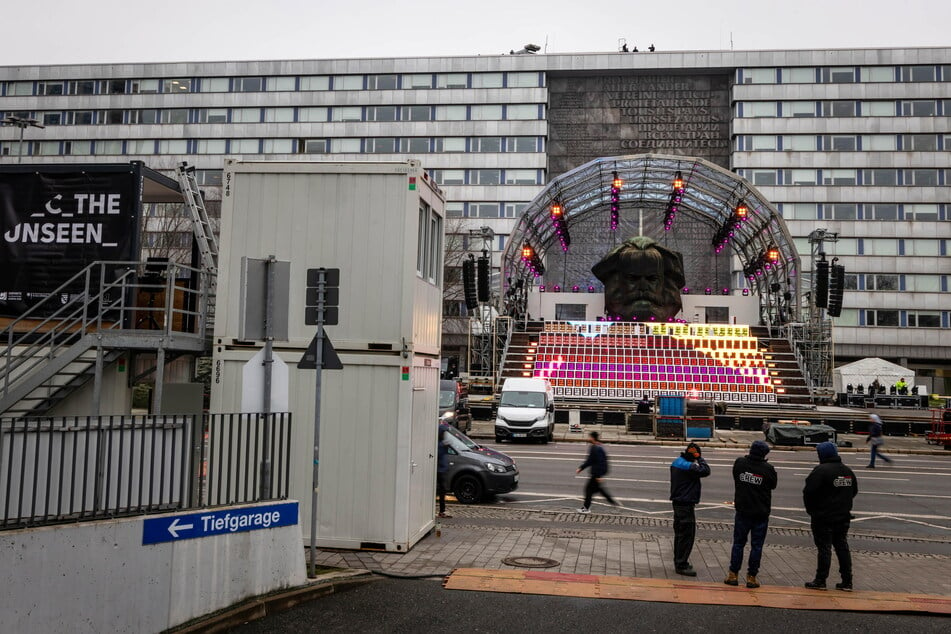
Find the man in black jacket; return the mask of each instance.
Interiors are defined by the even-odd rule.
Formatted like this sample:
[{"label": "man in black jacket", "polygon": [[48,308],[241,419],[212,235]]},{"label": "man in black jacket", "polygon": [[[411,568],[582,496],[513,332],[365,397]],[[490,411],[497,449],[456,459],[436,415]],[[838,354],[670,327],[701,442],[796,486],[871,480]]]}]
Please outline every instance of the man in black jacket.
[{"label": "man in black jacket", "polygon": [[590,476],[585,488],[584,506],[577,511],[584,514],[589,513],[592,499],[595,492],[600,492],[613,506],[618,504],[603,487],[602,480],[608,471],[608,464],[606,452],[599,440],[599,435],[597,431],[591,431],[589,437],[590,448],[586,461],[575,472],[579,473],[590,466]]},{"label": "man in black jacket", "polygon": [[693,547],[696,529],[694,507],[700,501],[701,491],[700,479],[710,475],[710,468],[702,457],[700,446],[691,442],[686,449],[670,466],[670,498],[673,507],[674,547],[674,555],[675,573],[692,577],[698,574],[688,561]]},{"label": "man in black jacket", "polygon": [[770,449],[769,445],[760,439],[752,443],[748,455],[737,458],[733,465],[735,520],[732,551],[728,574],[724,581],[727,585],[738,586],[738,574],[742,565],[744,549],[749,536],[751,543],[746,582],[746,588],[758,588],[759,584],[756,577],[759,570],[771,509],[771,494],[778,484],[776,469],[765,460]]},{"label": "man in black jacket", "polygon": [[817,445],[816,449],[820,462],[806,478],[803,496],[805,508],[811,519],[811,526],[814,542],[818,550],[815,579],[805,583],[805,587],[824,590],[831,563],[831,549],[835,549],[842,581],[834,586],[840,590],[851,591],[853,582],[851,557],[847,541],[847,536],[850,523],[853,500],[858,491],[857,480],[853,471],[841,461],[834,443],[824,442]]}]

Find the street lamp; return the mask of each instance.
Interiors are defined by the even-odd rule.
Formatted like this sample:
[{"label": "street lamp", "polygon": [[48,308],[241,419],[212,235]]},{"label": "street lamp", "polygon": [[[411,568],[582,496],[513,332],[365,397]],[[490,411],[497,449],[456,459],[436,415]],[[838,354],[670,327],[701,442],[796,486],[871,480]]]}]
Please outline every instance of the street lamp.
[{"label": "street lamp", "polygon": [[39,123],[36,119],[23,117],[19,117],[11,114],[3,119],[3,123],[16,126],[20,129],[18,152],[18,163],[22,163],[22,155],[24,132],[27,127],[45,128],[45,125]]}]

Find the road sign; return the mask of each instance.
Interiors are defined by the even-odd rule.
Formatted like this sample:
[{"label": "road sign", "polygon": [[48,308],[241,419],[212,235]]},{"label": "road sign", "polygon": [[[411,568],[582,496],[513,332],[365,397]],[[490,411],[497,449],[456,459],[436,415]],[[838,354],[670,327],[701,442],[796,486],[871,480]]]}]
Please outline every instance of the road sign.
[{"label": "road sign", "polygon": [[165,515],[158,517],[145,519],[143,525],[143,545],[180,541],[217,535],[297,525],[299,510],[297,501],[275,504],[234,509],[225,509],[179,515]]},{"label": "road sign", "polygon": [[339,321],[338,307],[339,299],[340,268],[316,268],[307,270],[305,297],[305,325],[316,325],[320,322],[324,325],[337,325]]},{"label": "road sign", "polygon": [[[322,368],[328,370],[339,370],[343,368],[342,364],[326,332],[322,336]],[[298,364],[298,369],[317,369],[316,362],[317,342],[319,338],[315,335]]]}]

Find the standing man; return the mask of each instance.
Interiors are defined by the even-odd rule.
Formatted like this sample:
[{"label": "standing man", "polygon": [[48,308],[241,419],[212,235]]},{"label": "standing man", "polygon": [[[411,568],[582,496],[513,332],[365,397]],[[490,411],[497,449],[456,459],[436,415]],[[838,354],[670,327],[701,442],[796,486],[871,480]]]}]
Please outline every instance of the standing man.
[{"label": "standing man", "polygon": [[816,449],[820,463],[806,478],[803,496],[805,508],[811,519],[811,528],[817,551],[817,566],[814,580],[805,583],[806,588],[825,590],[831,563],[831,549],[835,549],[842,581],[834,586],[840,590],[851,591],[853,582],[851,556],[847,540],[853,502],[858,491],[857,480],[852,470],[843,464],[834,443],[824,442],[817,445]]},{"label": "standing man", "polygon": [[881,452],[881,448],[884,444],[883,427],[883,423],[880,417],[876,414],[869,414],[870,421],[866,443],[870,445],[870,461],[866,468],[875,468],[876,457],[879,457],[887,463],[891,464],[893,460]]},{"label": "standing man", "polygon": [[446,505],[445,498],[450,483],[446,482],[450,466],[450,442],[445,429],[440,425],[437,443],[437,491],[439,507],[438,518],[452,518],[446,512]]},{"label": "standing man", "polygon": [[726,585],[738,586],[738,575],[742,565],[744,549],[749,535],[751,544],[746,581],[746,588],[758,588],[759,584],[756,577],[758,573],[771,510],[771,493],[776,488],[778,479],[775,468],[766,461],[766,456],[771,449],[765,441],[756,440],[751,445],[748,455],[737,458],[733,465],[735,520],[732,550],[728,574],[724,581]]},{"label": "standing man", "polygon": [[685,450],[670,466],[670,498],[673,507],[674,547],[674,555],[675,573],[693,577],[697,574],[688,561],[693,547],[696,529],[694,507],[701,500],[701,478],[710,476],[710,468],[702,457],[700,447],[694,443],[690,443]]},{"label": "standing man", "polygon": [[580,473],[590,466],[590,476],[585,488],[585,496],[583,505],[577,512],[585,514],[590,513],[590,506],[594,492],[600,492],[613,506],[618,504],[603,487],[602,483],[603,477],[608,473],[608,464],[607,455],[600,440],[597,430],[589,433],[588,442],[590,446],[586,461],[575,472]]}]

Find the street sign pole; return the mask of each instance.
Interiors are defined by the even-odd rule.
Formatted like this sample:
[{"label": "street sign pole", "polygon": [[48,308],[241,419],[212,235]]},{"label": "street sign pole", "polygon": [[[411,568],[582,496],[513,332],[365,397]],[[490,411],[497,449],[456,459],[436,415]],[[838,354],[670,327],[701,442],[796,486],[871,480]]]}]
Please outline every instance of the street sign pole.
[{"label": "street sign pole", "polygon": [[270,429],[272,392],[273,347],[274,295],[276,257],[270,254],[265,262],[266,271],[265,310],[264,389],[263,413],[265,417],[263,423],[262,456],[260,466],[260,496],[262,500],[271,499]]},{"label": "street sign pole", "polygon": [[326,270],[322,268],[318,270],[317,315],[317,326],[315,360],[316,364],[315,377],[314,447],[313,466],[313,484],[311,512],[310,553],[310,569],[309,576],[312,578],[316,577],[317,508],[318,500],[319,458],[320,422],[321,401],[324,325],[324,308],[326,277]]}]

